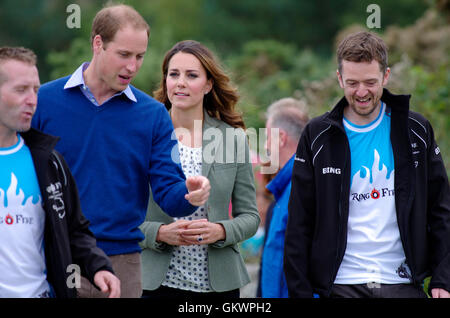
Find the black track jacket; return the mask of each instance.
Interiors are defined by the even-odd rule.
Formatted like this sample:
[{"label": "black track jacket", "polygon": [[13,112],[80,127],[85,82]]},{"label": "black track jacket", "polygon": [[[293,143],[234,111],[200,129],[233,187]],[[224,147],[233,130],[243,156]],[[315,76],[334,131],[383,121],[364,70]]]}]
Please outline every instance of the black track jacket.
[{"label": "black track jacket", "polygon": [[46,214],[44,237],[44,243],[47,271],[47,280],[52,286],[57,298],[72,298],[77,296],[76,289],[72,287],[75,281],[73,267],[68,265],[74,264],[79,266],[81,274],[93,282],[93,277],[98,270],[106,270],[113,272],[111,264],[105,253],[97,247],[95,238],[88,228],[89,223],[82,213],[76,185],[67,165],[62,156],[53,149],[59,138],[44,134],[34,129],[30,130],[21,134],[30,150],[34,164],[42,197],[43,206]]},{"label": "black track jacket", "polygon": [[[289,214],[286,233],[284,268],[290,297],[311,297],[315,293],[328,297],[346,249],[349,208],[350,174],[350,152],[348,140],[342,122],[344,109],[348,104],[344,96],[331,111],[310,121],[303,133],[298,146],[293,170],[292,187],[289,204]],[[412,273],[413,284],[420,285],[427,276],[433,276],[429,288],[443,288],[450,292],[450,193],[448,179],[440,152],[435,142],[432,127],[424,117],[417,113],[409,111],[409,95],[395,95],[384,89],[382,99],[391,109],[391,141],[394,155],[395,173],[395,203],[400,235],[407,262]]]}]

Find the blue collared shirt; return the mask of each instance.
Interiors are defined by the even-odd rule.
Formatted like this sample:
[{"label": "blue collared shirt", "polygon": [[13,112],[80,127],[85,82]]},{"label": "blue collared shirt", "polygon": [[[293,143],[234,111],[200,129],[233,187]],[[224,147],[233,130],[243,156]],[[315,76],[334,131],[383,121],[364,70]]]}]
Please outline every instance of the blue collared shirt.
[{"label": "blue collared shirt", "polygon": [[[79,86],[84,96],[96,106],[100,106],[89,88],[85,83],[83,73],[89,65],[89,62],[85,62],[74,72],[65,85],[64,88],[65,89],[71,88]],[[134,102],[137,102],[137,100],[131,89],[129,84],[126,89],[115,94],[105,101],[104,103],[117,96],[124,94],[129,99]]]}]

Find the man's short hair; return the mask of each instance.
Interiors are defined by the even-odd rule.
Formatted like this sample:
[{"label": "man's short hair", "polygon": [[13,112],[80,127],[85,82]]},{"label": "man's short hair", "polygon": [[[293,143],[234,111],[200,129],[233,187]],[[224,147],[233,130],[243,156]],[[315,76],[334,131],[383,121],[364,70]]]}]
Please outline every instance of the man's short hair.
[{"label": "man's short hair", "polygon": [[130,6],[122,4],[108,4],[104,8],[99,11],[94,18],[92,26],[91,37],[91,46],[95,36],[100,35],[105,45],[112,41],[117,32],[122,28],[129,25],[136,29],[145,29],[148,37],[150,34],[150,28],[148,24],[145,20],[135,9]]},{"label": "man's short hair", "polygon": [[9,60],[14,60],[26,63],[35,66],[37,63],[37,57],[33,51],[29,49],[22,47],[0,47],[0,87],[7,79],[8,74],[4,74],[2,70],[2,64]]},{"label": "man's short hair", "polygon": [[384,73],[386,71],[388,64],[388,50],[386,45],[380,37],[373,33],[365,31],[362,31],[348,35],[344,38],[339,45],[337,51],[338,70],[342,74],[342,61],[344,60],[352,62],[367,62],[369,63],[375,60],[379,63],[380,71]]},{"label": "man's short hair", "polygon": [[267,120],[270,120],[271,126],[273,128],[280,128],[286,131],[290,137],[298,141],[300,138],[301,134],[309,119],[306,109],[306,105],[301,101],[290,97],[286,97],[274,102],[268,108],[266,112],[266,116]]}]

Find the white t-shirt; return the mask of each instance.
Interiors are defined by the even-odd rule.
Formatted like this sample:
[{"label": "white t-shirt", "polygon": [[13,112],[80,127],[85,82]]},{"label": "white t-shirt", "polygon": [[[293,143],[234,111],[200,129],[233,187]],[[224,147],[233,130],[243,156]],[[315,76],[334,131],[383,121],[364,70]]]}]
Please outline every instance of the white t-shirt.
[{"label": "white t-shirt", "polygon": [[18,135],[19,140],[17,144],[8,148],[0,148],[0,286],[0,297],[4,298],[37,297],[50,297],[49,285],[46,279],[46,269],[43,240],[44,235],[45,215],[42,205],[41,195],[33,162],[29,149],[24,143],[23,138]]},{"label": "white t-shirt", "polygon": [[410,273],[405,261],[405,256],[401,240],[396,216],[394,182],[394,160],[390,136],[390,129],[391,123],[390,110],[383,102],[380,113],[372,123],[364,126],[355,125],[344,118],[343,122],[349,141],[351,153],[351,172],[352,180],[350,190],[347,244],[345,254],[335,281],[336,284],[358,284],[374,282],[387,284],[410,283]]}]

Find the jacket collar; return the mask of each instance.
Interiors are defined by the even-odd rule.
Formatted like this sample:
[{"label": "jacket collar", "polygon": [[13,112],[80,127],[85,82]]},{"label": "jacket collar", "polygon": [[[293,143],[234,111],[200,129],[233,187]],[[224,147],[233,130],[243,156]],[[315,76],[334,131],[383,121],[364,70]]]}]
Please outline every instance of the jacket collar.
[{"label": "jacket collar", "polygon": [[[208,129],[220,129],[219,126],[221,126],[221,121],[208,115],[207,111],[204,109],[203,124],[202,130],[203,132],[203,139],[202,146],[203,150],[212,142],[216,143],[212,149],[215,150],[220,149],[223,145],[223,138],[219,138],[219,140],[215,140],[215,138],[209,139],[205,139],[206,134],[204,132]],[[212,165],[212,162],[208,162],[204,160],[205,158],[204,153],[202,157],[203,158],[202,167],[202,176],[208,176],[210,169]],[[214,154],[215,156],[220,155],[220,150],[219,152]],[[224,138],[224,131],[220,130]]]},{"label": "jacket collar", "polygon": [[[409,110],[410,99],[411,95],[396,95],[391,93],[388,89],[384,88],[383,93],[381,99],[387,106],[391,108],[392,112],[407,113]],[[325,118],[330,124],[342,127],[342,122],[344,110],[345,107],[348,106],[348,102],[346,98],[342,97],[334,107],[327,115]]]},{"label": "jacket collar", "polygon": [[213,127],[217,127],[220,125],[221,121],[217,119],[210,116],[209,115],[205,108],[203,114],[203,131],[204,131],[209,128]]},{"label": "jacket collar", "polygon": [[32,128],[26,132],[20,134],[23,138],[25,142],[26,145],[30,148],[39,148],[43,150],[47,150],[49,151],[53,150],[55,146],[59,139],[59,137],[52,136],[41,132],[41,131]]},{"label": "jacket collar", "polygon": [[266,187],[274,196],[277,202],[291,181],[295,154],[286,162],[286,163],[280,170],[274,178],[269,183]]}]

